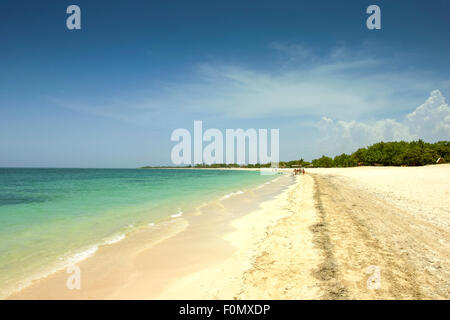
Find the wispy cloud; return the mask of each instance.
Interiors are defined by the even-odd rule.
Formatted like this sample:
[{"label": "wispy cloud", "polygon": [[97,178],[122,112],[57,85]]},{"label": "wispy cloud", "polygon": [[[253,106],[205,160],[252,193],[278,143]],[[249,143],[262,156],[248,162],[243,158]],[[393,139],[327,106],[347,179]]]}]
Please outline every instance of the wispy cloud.
[{"label": "wispy cloud", "polygon": [[[127,92],[127,98],[96,103],[88,101],[65,101],[61,99],[53,99],[54,103],[78,111],[135,123],[166,123],[174,119],[190,121],[185,125],[189,125],[193,116],[222,118],[226,121],[253,119],[270,119],[274,116],[299,122],[299,119],[320,120],[318,128],[327,129],[316,139],[323,144],[329,144],[344,150],[376,141],[420,138],[433,139],[448,137],[447,104],[441,104],[436,110],[435,105],[430,109],[428,102],[406,117],[414,105],[435,88],[446,88],[450,80],[422,71],[411,71],[373,55],[367,50],[352,50],[344,46],[337,47],[324,54],[318,55],[314,49],[304,45],[278,43],[274,42],[269,45],[274,54],[269,67],[252,68],[233,64],[203,63],[197,65],[190,74],[179,75],[185,80],[161,84],[157,87],[141,88],[138,94]],[[436,93],[429,99],[439,100]],[[340,140],[330,142],[330,137]]]},{"label": "wispy cloud", "polygon": [[[271,117],[275,114],[282,116],[321,116],[325,115],[340,119],[363,117],[371,117],[379,113],[386,113],[406,107],[412,103],[418,90],[423,93],[439,86],[439,80],[423,73],[395,70],[384,61],[373,56],[339,47],[322,56],[315,55],[312,49],[302,45],[290,45],[273,42],[270,47],[283,54],[285,61],[291,62],[288,69],[278,64],[279,68],[273,66],[269,70],[262,67],[257,70],[241,66],[209,63],[199,64],[191,74],[184,77],[189,80],[162,85],[126,103],[108,102],[102,105],[94,105],[88,102],[76,102],[84,107],[79,109],[107,116],[142,119],[159,112],[171,114],[173,110],[186,114],[191,112],[235,118],[258,118]],[[307,60],[307,64],[299,62]]]}]

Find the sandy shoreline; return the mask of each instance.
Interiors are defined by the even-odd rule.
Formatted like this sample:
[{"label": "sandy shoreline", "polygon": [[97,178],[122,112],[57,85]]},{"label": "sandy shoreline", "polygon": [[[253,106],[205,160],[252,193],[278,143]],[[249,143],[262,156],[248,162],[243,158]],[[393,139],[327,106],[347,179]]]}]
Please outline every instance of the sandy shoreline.
[{"label": "sandy shoreline", "polygon": [[297,177],[294,184],[274,201],[263,204],[261,209],[233,222],[236,229],[225,238],[240,249],[222,263],[184,277],[172,283],[158,298],[174,299],[186,297],[204,299],[450,299],[450,214],[450,165],[415,168],[384,168],[370,167],[339,169],[318,169],[308,170],[308,175]]},{"label": "sandy shoreline", "polygon": [[77,264],[81,271],[81,290],[69,290],[65,284],[70,276],[64,269],[45,277],[34,281],[31,285],[8,298],[13,299],[155,299],[163,288],[176,279],[224,259],[236,249],[222,238],[233,229],[229,222],[257,209],[260,203],[274,196],[291,183],[292,177],[280,175],[260,186],[213,201],[198,208],[193,212],[185,212],[182,216],[171,219],[164,224],[140,229],[119,242],[99,248],[95,254]]},{"label": "sandy shoreline", "polygon": [[43,298],[52,299],[306,299],[450,299],[450,289],[450,164],[412,168],[368,167],[333,169],[311,169],[301,176],[284,175],[268,186],[208,206],[187,220],[182,219],[174,229],[175,236],[155,243],[150,240],[148,233],[143,232],[99,251],[95,259],[88,259],[80,264],[82,272],[82,290],[68,290],[65,285],[68,275],[62,272],[40,281],[10,298],[17,299]]},{"label": "sandy shoreline", "polygon": [[315,249],[309,229],[316,221],[313,200],[307,196],[312,189],[312,179],[308,176],[296,176],[294,184],[273,200],[263,203],[259,209],[231,223],[236,230],[226,236],[226,240],[238,249],[226,260],[209,268],[189,275],[171,284],[158,298],[163,299],[178,299],[186,296],[192,299],[278,299],[319,298],[317,281],[309,275],[312,271],[311,267],[319,263],[320,259],[319,252]]}]

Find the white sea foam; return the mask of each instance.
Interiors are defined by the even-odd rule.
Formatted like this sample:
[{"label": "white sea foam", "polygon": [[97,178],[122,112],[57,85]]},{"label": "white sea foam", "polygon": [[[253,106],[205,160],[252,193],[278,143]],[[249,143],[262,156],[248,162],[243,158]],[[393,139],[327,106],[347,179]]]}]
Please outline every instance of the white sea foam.
[{"label": "white sea foam", "polygon": [[238,192],[233,192],[226,195],[221,198],[221,200],[224,200],[236,195],[243,194],[244,192],[240,190],[236,191]]},{"label": "white sea foam", "polygon": [[179,207],[178,209],[178,213],[176,214],[171,215],[172,218],[176,218],[182,216],[183,214],[183,213]]},{"label": "white sea foam", "polygon": [[98,251],[98,246],[94,245],[83,251],[74,254],[68,257],[60,257],[59,260],[60,262],[50,268],[47,268],[36,273],[26,278],[19,281],[15,284],[14,288],[9,288],[4,290],[0,290],[0,299],[4,299],[13,294],[18,292],[23,289],[31,285],[35,280],[44,278],[49,276],[61,270],[63,270],[75,265],[88,258],[94,255]]},{"label": "white sea foam", "polygon": [[119,234],[112,238],[105,241],[104,243],[107,245],[113,244],[118,242],[124,239],[127,236],[124,234]]},{"label": "white sea foam", "polygon": [[66,261],[65,265],[68,266],[74,265],[92,256],[97,252],[99,246],[95,245],[83,251],[77,253],[69,257]]}]

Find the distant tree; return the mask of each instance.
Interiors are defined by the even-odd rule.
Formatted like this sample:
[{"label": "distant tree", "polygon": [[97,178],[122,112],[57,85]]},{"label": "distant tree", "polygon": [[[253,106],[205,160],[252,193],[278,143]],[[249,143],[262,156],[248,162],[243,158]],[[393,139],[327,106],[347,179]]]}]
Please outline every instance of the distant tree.
[{"label": "distant tree", "polygon": [[335,167],[352,167],[357,166],[358,162],[357,162],[356,158],[351,155],[348,155],[344,153],[338,156],[337,156],[333,159],[333,163]]},{"label": "distant tree", "polygon": [[335,166],[334,165],[333,159],[324,155],[322,157],[318,159],[312,160],[312,165],[315,167],[323,167],[327,168]]}]

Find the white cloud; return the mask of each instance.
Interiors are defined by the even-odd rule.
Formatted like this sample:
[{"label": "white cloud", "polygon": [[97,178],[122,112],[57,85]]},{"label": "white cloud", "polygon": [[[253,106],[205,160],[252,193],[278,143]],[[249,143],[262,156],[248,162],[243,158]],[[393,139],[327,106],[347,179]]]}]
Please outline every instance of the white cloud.
[{"label": "white cloud", "polygon": [[426,101],[412,112],[406,115],[403,119],[399,121],[392,119],[384,119],[376,121],[368,122],[334,120],[325,116],[318,122],[317,126],[320,130],[322,135],[318,142],[324,151],[334,154],[345,152],[353,152],[356,148],[361,147],[381,141],[397,141],[401,140],[410,141],[418,138],[431,142],[450,139],[450,108],[446,102],[444,97],[439,90],[434,90]]},{"label": "white cloud", "polygon": [[419,136],[430,140],[447,139],[450,137],[450,108],[446,102],[445,98],[438,89],[431,92],[430,96],[425,103],[416,108],[414,112],[407,114],[407,125],[415,130]]}]

